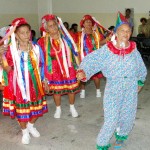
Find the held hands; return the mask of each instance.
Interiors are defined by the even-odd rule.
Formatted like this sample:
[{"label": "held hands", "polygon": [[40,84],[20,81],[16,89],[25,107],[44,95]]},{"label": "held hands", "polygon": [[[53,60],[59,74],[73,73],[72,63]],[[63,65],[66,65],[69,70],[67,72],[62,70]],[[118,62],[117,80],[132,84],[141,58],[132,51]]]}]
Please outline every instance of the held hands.
[{"label": "held hands", "polygon": [[84,81],[86,80],[86,76],[83,70],[77,70],[77,75],[76,73],[77,80],[81,81],[79,80]]}]

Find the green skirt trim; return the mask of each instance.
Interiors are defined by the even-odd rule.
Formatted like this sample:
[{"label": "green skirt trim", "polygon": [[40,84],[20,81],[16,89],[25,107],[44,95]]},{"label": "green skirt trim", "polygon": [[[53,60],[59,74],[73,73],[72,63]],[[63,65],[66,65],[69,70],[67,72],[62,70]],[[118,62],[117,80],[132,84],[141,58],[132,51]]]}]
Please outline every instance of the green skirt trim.
[{"label": "green skirt trim", "polygon": [[97,146],[99,145],[96,146],[97,150],[108,150],[111,146],[111,144],[109,144],[105,146]]},{"label": "green skirt trim", "polygon": [[9,103],[10,105],[14,105],[18,108],[29,108],[31,106],[37,106],[42,105],[44,100],[45,100],[45,97],[41,97],[43,98],[35,102],[31,102],[31,101],[27,103],[19,104],[21,103],[16,103],[16,101],[14,100],[5,99],[4,97],[3,102],[4,103]]},{"label": "green skirt trim", "polygon": [[121,136],[117,135],[117,132],[115,132],[115,136],[116,140],[122,141],[127,140],[128,136],[129,135],[123,136]]},{"label": "green skirt trim", "polygon": [[79,87],[74,88],[76,89],[68,90],[69,89],[57,91],[55,90],[50,90],[48,94],[52,95],[55,94],[62,95],[70,93],[76,93],[80,91]]}]

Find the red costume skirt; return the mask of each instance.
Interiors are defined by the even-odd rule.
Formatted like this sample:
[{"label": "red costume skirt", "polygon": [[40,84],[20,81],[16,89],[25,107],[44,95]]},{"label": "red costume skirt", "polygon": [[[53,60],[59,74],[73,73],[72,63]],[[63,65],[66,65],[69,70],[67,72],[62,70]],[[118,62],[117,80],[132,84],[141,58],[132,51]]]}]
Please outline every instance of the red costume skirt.
[{"label": "red costume skirt", "polygon": [[13,71],[10,71],[8,75],[8,87],[7,85],[4,89],[3,98],[3,115],[10,116],[13,120],[15,117],[17,118],[19,122],[27,122],[31,120],[33,119],[31,118],[36,118],[41,116],[45,113],[48,112],[47,104],[46,101],[45,96],[41,96],[39,91],[37,96],[34,88],[33,83],[31,78],[29,78],[30,96],[31,101],[27,101],[23,100],[20,90],[17,84],[16,85],[16,93],[14,96],[13,78]]}]

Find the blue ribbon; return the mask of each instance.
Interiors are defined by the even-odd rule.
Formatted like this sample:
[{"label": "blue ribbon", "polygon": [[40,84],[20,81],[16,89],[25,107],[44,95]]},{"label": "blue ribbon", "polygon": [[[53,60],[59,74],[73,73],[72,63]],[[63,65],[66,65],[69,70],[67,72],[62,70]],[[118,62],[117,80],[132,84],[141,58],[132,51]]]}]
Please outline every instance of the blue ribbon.
[{"label": "blue ribbon", "polygon": [[83,40],[83,44],[84,50],[87,56],[88,53],[88,49],[86,41],[87,35],[85,35]]},{"label": "blue ribbon", "polygon": [[77,52],[75,50],[73,45],[71,41],[67,35],[62,35],[62,39],[63,37],[66,41],[70,49],[75,56],[78,56]]},{"label": "blue ribbon", "polygon": [[45,64],[44,56],[43,52],[40,46],[38,44],[39,48],[40,56],[41,68],[40,73],[42,82],[44,79],[44,62]]},{"label": "blue ribbon", "polygon": [[[24,52],[21,52],[20,66],[22,75],[23,83],[25,91],[26,91],[26,86],[25,80],[25,76],[24,72],[25,74],[24,65]],[[26,102],[26,99],[23,100]]]}]

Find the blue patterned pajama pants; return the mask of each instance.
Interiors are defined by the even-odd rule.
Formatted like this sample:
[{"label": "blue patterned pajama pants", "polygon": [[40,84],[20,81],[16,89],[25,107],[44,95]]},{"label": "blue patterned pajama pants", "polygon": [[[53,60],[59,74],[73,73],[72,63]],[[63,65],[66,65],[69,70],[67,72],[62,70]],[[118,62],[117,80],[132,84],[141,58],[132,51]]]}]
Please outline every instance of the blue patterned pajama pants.
[{"label": "blue patterned pajama pants", "polygon": [[117,128],[121,129],[116,133],[120,136],[127,136],[132,129],[136,114],[137,106],[137,96],[138,92],[137,79],[135,78],[128,78],[124,77],[126,78],[111,79],[107,79],[107,81],[105,89],[103,102],[104,112],[104,123],[98,135],[97,140],[97,145],[101,146],[105,146],[109,144],[110,140]]}]

